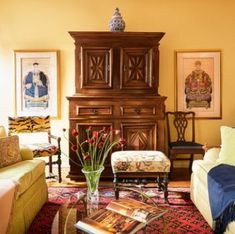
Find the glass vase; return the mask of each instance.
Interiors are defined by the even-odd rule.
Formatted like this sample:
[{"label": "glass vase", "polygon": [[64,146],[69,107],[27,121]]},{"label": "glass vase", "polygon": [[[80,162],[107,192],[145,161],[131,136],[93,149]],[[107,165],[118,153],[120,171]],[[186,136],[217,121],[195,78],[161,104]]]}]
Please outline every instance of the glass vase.
[{"label": "glass vase", "polygon": [[103,165],[102,167],[101,167],[97,170],[94,171],[82,169],[82,171],[84,174],[86,179],[87,187],[87,214],[89,215],[95,211],[98,210],[99,198],[99,192],[98,190],[100,177],[102,172],[104,169]]}]

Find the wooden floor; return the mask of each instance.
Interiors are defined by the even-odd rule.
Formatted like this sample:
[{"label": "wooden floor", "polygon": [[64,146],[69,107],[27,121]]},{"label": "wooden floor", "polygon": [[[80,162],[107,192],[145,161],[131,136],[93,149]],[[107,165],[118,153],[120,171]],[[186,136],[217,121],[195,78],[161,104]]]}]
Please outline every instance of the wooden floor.
[{"label": "wooden floor", "polygon": [[187,168],[174,168],[172,174],[171,178],[170,179],[169,186],[174,187],[190,187],[190,181],[191,173],[189,169]]}]

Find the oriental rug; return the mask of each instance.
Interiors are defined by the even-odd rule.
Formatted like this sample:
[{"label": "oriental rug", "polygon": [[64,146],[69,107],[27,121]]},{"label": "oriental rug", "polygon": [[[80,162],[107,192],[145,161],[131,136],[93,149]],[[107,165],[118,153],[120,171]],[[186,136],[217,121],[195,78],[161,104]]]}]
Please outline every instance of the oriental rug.
[{"label": "oriental rug", "polygon": [[[166,228],[166,233],[175,234],[188,234],[192,233],[209,234],[214,232],[212,230],[199,212],[190,199],[189,188],[169,188],[169,204],[165,203],[164,200],[163,194],[156,189],[152,188],[144,191],[151,198],[149,202],[153,201],[153,202],[158,204],[158,206],[168,210],[164,217]],[[69,200],[73,203],[73,199],[76,199],[76,193],[79,191],[87,192],[85,188],[69,187],[48,187],[49,195],[49,200],[43,207],[35,218],[28,231],[28,234],[49,234],[54,217],[62,204]],[[112,189],[103,187],[99,189],[101,207],[105,207],[114,197],[114,193]],[[162,220],[156,220],[147,226],[146,234],[157,234],[164,233]],[[120,191],[120,197],[126,197],[140,199],[139,195],[132,191]],[[137,233],[142,234],[143,230]]]}]

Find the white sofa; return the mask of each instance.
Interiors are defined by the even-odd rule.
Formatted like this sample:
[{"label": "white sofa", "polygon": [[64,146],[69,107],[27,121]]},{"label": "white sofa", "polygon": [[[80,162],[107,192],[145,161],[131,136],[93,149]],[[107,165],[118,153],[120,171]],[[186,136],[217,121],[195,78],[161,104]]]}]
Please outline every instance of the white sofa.
[{"label": "white sofa", "polygon": [[[192,166],[191,185],[190,196],[191,194],[191,199],[197,208],[208,223],[212,228],[213,222],[209,201],[207,182],[207,174],[211,168],[212,168],[218,164],[217,160],[219,156],[220,148],[210,148],[206,153],[203,160],[196,160],[194,161]],[[226,233],[235,234],[235,222],[232,222],[227,226]]]}]

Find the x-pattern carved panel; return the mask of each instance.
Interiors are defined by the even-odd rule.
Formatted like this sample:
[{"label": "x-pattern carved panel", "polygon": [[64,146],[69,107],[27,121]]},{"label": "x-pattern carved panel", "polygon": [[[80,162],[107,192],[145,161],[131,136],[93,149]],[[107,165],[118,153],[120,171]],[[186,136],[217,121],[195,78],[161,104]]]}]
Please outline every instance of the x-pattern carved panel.
[{"label": "x-pattern carved panel", "polygon": [[104,55],[99,56],[95,55],[97,56],[90,56],[89,62],[89,66],[88,68],[90,73],[89,75],[91,80],[105,80],[104,74],[105,68],[104,60],[105,61]]},{"label": "x-pattern carved panel", "polygon": [[121,65],[122,69],[121,78],[121,87],[125,89],[125,88],[140,89],[151,89],[153,85],[152,83],[153,73],[152,67],[153,59],[152,55],[154,51],[150,48],[123,48],[121,51]]},{"label": "x-pattern carved panel", "polygon": [[129,56],[129,79],[132,80],[144,80],[145,74],[145,64],[143,56]]},{"label": "x-pattern carved panel", "polygon": [[156,125],[154,124],[148,124],[138,125],[138,126],[134,124],[123,124],[122,129],[123,135],[126,140],[127,140],[127,144],[126,148],[132,150],[146,150],[155,149],[154,139],[156,136]]},{"label": "x-pattern carved panel", "polygon": [[134,147],[135,149],[142,150],[146,150],[148,147],[148,143],[146,133],[145,133],[141,131],[132,131],[134,132],[129,132],[130,136],[129,134],[129,141],[130,145]]},{"label": "x-pattern carved panel", "polygon": [[111,88],[112,84],[112,80],[111,82],[112,76],[111,72],[112,60],[112,49],[108,48],[98,47],[93,47],[95,48],[89,47],[91,48],[83,48],[82,51],[82,67],[83,65],[82,74],[82,88]]}]

